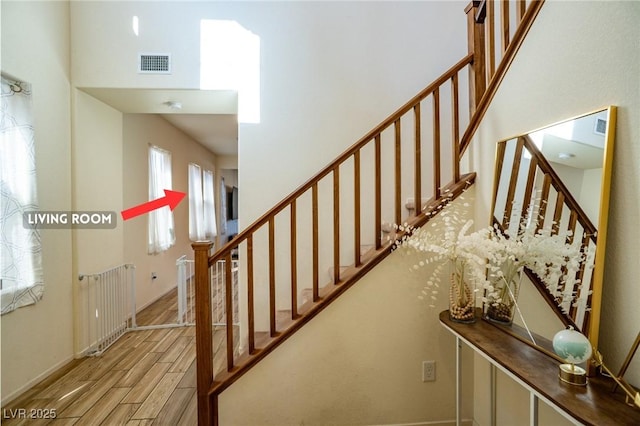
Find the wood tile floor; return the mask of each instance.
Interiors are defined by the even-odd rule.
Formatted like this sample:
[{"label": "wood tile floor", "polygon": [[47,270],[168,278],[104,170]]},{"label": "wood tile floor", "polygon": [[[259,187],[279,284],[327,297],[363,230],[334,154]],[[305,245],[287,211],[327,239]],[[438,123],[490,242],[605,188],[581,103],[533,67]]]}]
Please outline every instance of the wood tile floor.
[{"label": "wood tile floor", "polygon": [[[174,324],[178,323],[178,312],[177,289],[173,289],[161,297],[136,315],[136,322],[138,326]],[[192,298],[188,298],[187,305],[189,309],[189,314],[191,314],[191,310],[195,302]]]},{"label": "wood tile floor", "polygon": [[[7,426],[20,425],[160,425],[197,425],[196,394],[195,327],[189,326],[128,332],[101,355],[77,360],[37,385],[7,406],[2,408],[2,424]],[[174,314],[167,314],[175,304],[175,298],[170,293],[140,313],[141,321],[137,324],[153,324]],[[214,342],[222,342],[221,346],[215,348],[214,371],[218,371],[224,367],[225,341],[225,327],[215,327]],[[23,417],[31,415],[55,417],[55,419],[28,419]]]},{"label": "wood tile floor", "polygon": [[[33,388],[8,407],[3,407],[3,425],[152,425],[193,425],[197,424],[196,409],[195,354],[195,327],[186,327],[128,332],[102,355],[75,361],[71,366]],[[34,420],[22,418],[18,409],[25,409],[27,414],[55,414],[55,420],[43,419]]]}]

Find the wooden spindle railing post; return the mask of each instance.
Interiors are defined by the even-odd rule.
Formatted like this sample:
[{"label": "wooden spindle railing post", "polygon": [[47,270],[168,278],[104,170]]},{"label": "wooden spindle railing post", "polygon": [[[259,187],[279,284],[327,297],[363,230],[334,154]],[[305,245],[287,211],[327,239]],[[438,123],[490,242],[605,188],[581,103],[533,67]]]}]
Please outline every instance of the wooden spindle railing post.
[{"label": "wooden spindle railing post", "polygon": [[500,4],[501,18],[501,42],[502,54],[504,55],[510,43],[510,14],[509,9],[510,9],[508,0],[502,0]]},{"label": "wooden spindle railing post", "polygon": [[233,312],[233,297],[232,274],[232,259],[231,252],[228,252],[225,258],[224,274],[225,282],[225,311],[226,333],[226,345],[227,371],[231,371],[234,367],[234,335]]},{"label": "wooden spindle railing post", "polygon": [[451,79],[451,98],[452,100],[451,105],[452,127],[452,162],[453,178],[454,182],[458,182],[460,179],[460,142],[459,127],[460,125],[458,99],[459,95],[458,86],[458,74],[454,74]]},{"label": "wooden spindle railing post", "polygon": [[333,261],[334,265],[333,278],[333,283],[337,285],[340,281],[340,180],[339,167],[335,167],[333,174],[333,186],[334,212],[333,216],[334,226],[334,232]]},{"label": "wooden spindle railing post", "polygon": [[254,354],[255,350],[255,317],[254,294],[254,282],[253,259],[253,236],[249,235],[247,238],[247,258],[246,262],[247,268],[247,304],[248,326],[248,336],[249,354]]},{"label": "wooden spindle railing post", "polygon": [[399,119],[394,122],[395,138],[395,209],[395,224],[402,224],[402,203],[401,199],[402,191],[402,181],[401,174],[402,162],[401,139],[401,121]]},{"label": "wooden spindle railing post", "polygon": [[268,255],[269,269],[268,277],[269,283],[269,307],[270,329],[270,336],[274,338],[277,334],[276,323],[276,292],[275,247],[275,216],[270,218],[268,224],[269,241],[268,243],[269,251]]},{"label": "wooden spindle railing post", "polygon": [[319,291],[319,222],[318,199],[318,184],[317,182],[312,185],[312,254],[313,258],[312,263],[313,274],[312,291],[312,299],[314,303],[320,300]]},{"label": "wooden spindle railing post", "polygon": [[495,1],[491,0],[486,2],[485,18],[486,42],[485,54],[487,70],[486,69],[488,80],[491,80],[496,70],[496,60],[495,37]]},{"label": "wooden spindle railing post", "polygon": [[422,212],[422,191],[421,187],[422,183],[422,156],[421,125],[421,105],[419,101],[414,107],[415,127],[414,142],[415,144],[414,153],[414,214],[417,218]]},{"label": "wooden spindle railing post", "polygon": [[374,185],[375,199],[374,215],[375,219],[374,227],[375,239],[375,249],[377,250],[382,247],[381,224],[382,220],[381,207],[382,202],[381,185],[381,134],[377,134],[374,139],[375,163],[375,181]]},{"label": "wooden spindle railing post", "polygon": [[354,154],[354,258],[354,264],[356,267],[360,267],[362,263],[361,252],[361,196],[360,154],[360,150],[357,150]]},{"label": "wooden spindle railing post", "polygon": [[298,317],[298,307],[297,264],[297,215],[296,200],[292,200],[290,207],[290,264],[291,286],[291,319],[295,321]]},{"label": "wooden spindle railing post", "polygon": [[440,198],[441,192],[441,158],[440,151],[441,153],[440,138],[440,102],[439,89],[435,89],[433,93],[433,158],[434,186],[433,191],[436,199]]},{"label": "wooden spindle railing post", "polygon": [[473,53],[474,57],[470,70],[469,80],[470,100],[470,111],[472,115],[475,112],[476,108],[486,89],[485,43],[484,15],[479,13],[485,6],[482,1],[473,0],[466,8],[468,32],[468,52]]},{"label": "wooden spindle railing post", "polygon": [[217,418],[217,404],[211,404],[209,393],[213,380],[213,369],[211,295],[209,264],[209,251],[212,246],[211,241],[201,241],[191,244],[194,252],[195,276],[195,316],[196,338],[197,395],[198,403],[198,426],[216,424]]}]

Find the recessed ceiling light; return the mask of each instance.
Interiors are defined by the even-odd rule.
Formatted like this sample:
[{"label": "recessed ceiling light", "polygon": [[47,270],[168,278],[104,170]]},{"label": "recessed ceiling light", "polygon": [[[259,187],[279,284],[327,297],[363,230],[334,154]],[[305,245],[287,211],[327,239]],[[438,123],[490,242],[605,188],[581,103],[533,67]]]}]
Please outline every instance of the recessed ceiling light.
[{"label": "recessed ceiling light", "polygon": [[575,157],[575,154],[572,153],[562,152],[558,154],[558,156],[559,158],[565,160],[570,159]]}]

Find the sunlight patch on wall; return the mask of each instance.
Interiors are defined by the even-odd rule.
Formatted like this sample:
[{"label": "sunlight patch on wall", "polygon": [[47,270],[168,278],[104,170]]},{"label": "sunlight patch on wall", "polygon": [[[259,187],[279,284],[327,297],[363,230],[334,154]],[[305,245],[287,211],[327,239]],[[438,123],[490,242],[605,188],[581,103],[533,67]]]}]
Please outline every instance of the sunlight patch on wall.
[{"label": "sunlight patch on wall", "polygon": [[238,121],[242,123],[260,123],[260,38],[234,21],[218,20],[201,20],[201,50],[200,89],[205,90],[238,90]]}]

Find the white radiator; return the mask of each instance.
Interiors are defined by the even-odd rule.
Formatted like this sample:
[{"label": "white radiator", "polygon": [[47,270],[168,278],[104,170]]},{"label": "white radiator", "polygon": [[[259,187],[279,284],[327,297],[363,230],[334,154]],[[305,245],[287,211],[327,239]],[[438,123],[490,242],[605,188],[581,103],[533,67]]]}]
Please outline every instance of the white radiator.
[{"label": "white radiator", "polygon": [[86,348],[81,352],[85,355],[99,355],[103,352],[131,328],[135,328],[135,266],[131,264],[124,264],[103,272],[94,274],[83,274],[79,275],[80,285],[80,309],[82,313],[81,317],[86,319],[81,326],[82,345]]}]

